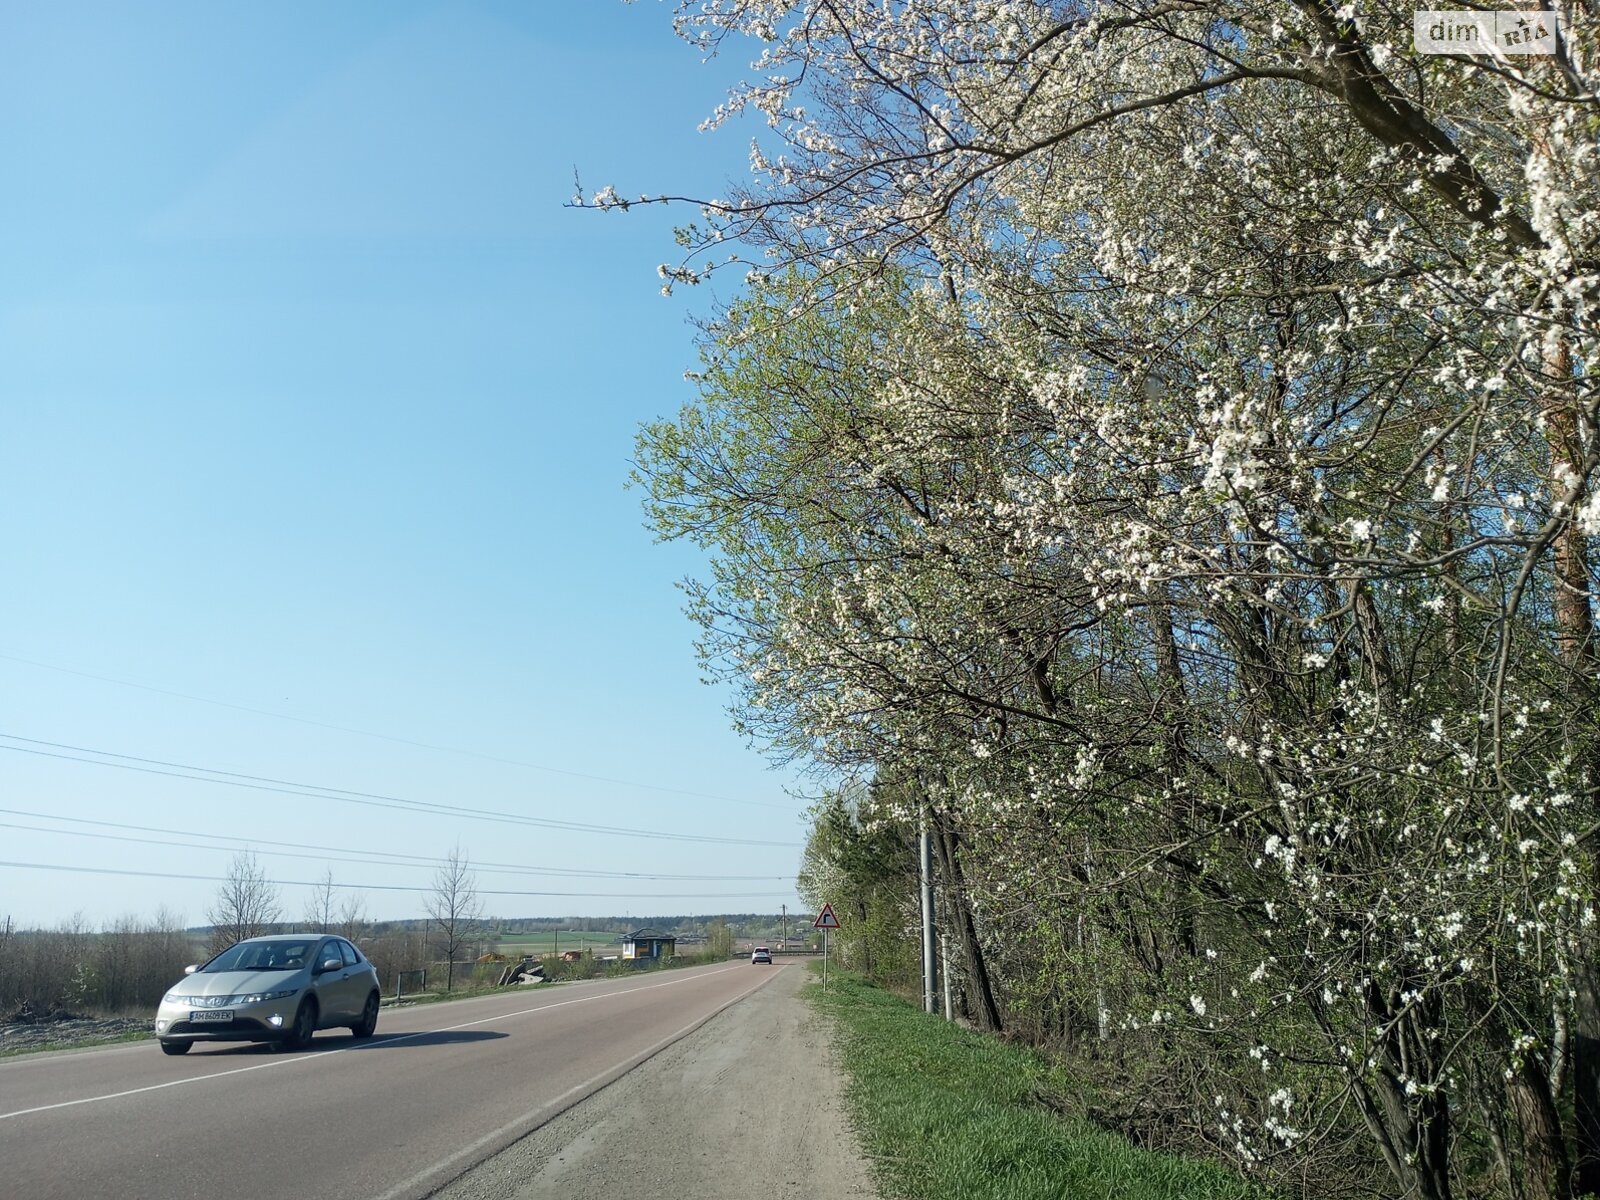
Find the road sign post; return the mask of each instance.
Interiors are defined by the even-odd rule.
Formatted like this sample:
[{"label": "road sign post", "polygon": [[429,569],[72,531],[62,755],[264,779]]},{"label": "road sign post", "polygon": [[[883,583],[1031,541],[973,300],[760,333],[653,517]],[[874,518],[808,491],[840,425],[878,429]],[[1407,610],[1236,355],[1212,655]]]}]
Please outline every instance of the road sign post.
[{"label": "road sign post", "polygon": [[825,903],[824,908],[814,922],[814,927],[823,931],[823,987],[827,990],[828,947],[829,931],[840,928],[839,922],[830,903]]}]

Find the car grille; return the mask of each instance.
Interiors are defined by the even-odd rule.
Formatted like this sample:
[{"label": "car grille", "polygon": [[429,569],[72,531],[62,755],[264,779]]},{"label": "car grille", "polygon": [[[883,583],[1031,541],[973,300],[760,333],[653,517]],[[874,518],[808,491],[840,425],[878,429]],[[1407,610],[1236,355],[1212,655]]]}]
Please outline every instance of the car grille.
[{"label": "car grille", "polygon": [[232,996],[222,995],[224,996],[204,996],[187,998],[186,1003],[190,1006],[196,1008],[218,1008],[225,1007],[233,1000]]}]

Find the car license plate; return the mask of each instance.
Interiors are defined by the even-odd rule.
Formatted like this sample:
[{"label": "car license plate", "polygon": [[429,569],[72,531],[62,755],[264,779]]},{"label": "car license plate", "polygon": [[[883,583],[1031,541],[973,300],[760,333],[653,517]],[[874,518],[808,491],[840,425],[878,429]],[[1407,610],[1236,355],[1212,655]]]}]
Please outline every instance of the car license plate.
[{"label": "car license plate", "polygon": [[231,1022],[234,1018],[234,1013],[230,1010],[192,1010],[189,1019],[191,1023]]}]

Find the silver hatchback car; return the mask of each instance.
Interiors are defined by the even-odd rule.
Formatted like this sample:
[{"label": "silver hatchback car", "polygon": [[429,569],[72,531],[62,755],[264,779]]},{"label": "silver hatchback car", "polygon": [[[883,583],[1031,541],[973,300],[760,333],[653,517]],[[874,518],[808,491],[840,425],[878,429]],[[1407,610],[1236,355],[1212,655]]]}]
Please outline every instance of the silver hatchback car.
[{"label": "silver hatchback car", "polygon": [[188,967],[184,977],[163,998],[156,1017],[156,1035],[165,1054],[185,1054],[196,1041],[237,1041],[274,1042],[287,1049],[304,1048],[318,1029],[348,1027],[356,1038],[370,1037],[376,1029],[380,1002],[379,981],[375,967],[346,938],[310,933],[265,936],[241,941],[205,963]]}]

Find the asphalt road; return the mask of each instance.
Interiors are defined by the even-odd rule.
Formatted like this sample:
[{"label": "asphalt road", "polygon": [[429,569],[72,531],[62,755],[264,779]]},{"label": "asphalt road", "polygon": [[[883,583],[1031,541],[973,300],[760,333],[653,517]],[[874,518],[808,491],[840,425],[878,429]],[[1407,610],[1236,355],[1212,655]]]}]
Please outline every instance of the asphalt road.
[{"label": "asphalt road", "polygon": [[810,972],[779,968],[776,979],[626,1075],[447,1185],[433,1200],[864,1200],[878,1196],[843,1098],[845,1072],[827,1020],[799,994]]},{"label": "asphalt road", "polygon": [[456,1003],[383,1011],[376,1037],[360,1043],[341,1031],[320,1032],[306,1051],[286,1054],[251,1045],[198,1046],[184,1057],[163,1056],[153,1041],[86,1051],[31,1055],[0,1062],[0,1196],[143,1199],[268,1200],[282,1196],[303,1200],[407,1200],[423,1197],[615,1079],[790,968],[734,963],[505,994]]}]

